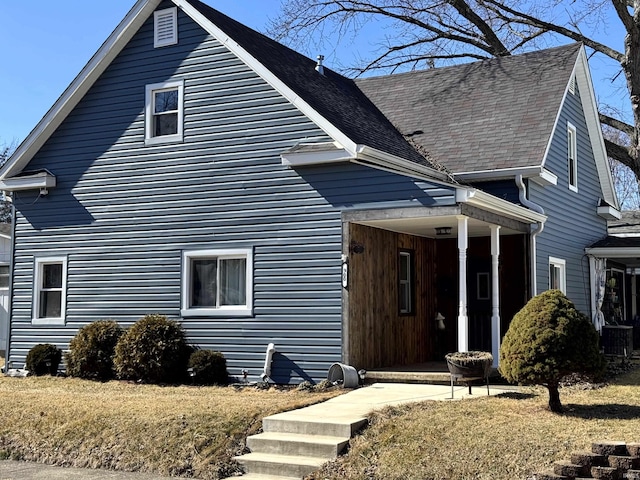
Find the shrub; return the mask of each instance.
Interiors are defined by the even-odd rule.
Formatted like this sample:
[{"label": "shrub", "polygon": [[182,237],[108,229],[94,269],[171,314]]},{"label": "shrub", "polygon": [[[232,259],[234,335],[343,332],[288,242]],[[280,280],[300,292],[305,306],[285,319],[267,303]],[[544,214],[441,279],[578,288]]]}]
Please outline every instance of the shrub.
[{"label": "shrub", "polygon": [[108,380],[115,377],[113,359],[117,342],[124,332],[117,322],[109,320],[100,320],[82,327],[70,342],[69,351],[65,356],[67,371],[68,375],[87,379]]},{"label": "shrub", "polygon": [[33,375],[40,376],[49,374],[50,375],[56,375],[62,358],[62,351],[54,345],[50,344],[39,344],[31,348],[26,357],[26,369]]},{"label": "shrub", "polygon": [[162,315],[153,314],[145,316],[128,329],[120,338],[115,348],[114,367],[118,378],[153,383],[177,383],[185,380],[189,356],[192,351],[186,342],[185,333],[180,324]]},{"label": "shrub", "polygon": [[221,352],[206,350],[196,350],[190,355],[188,366],[193,375],[193,382],[200,385],[211,385],[213,384],[224,385],[228,383],[228,373],[226,367],[226,360],[224,356]]},{"label": "shrub", "polygon": [[568,374],[575,373],[596,376],[604,372],[605,360],[599,349],[597,332],[588,318],[577,310],[572,302],[560,290],[549,290],[533,298],[515,315],[503,340],[500,351],[500,372],[507,380],[524,384],[538,384],[546,386],[549,392],[549,407],[551,411],[558,412],[562,410],[558,389],[560,380]]}]

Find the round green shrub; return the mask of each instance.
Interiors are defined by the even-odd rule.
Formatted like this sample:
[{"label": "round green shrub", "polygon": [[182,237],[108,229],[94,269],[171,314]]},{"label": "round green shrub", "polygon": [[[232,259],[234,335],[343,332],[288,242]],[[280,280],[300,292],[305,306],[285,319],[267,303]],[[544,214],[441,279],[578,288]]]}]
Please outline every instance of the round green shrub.
[{"label": "round green shrub", "polygon": [[206,350],[196,350],[190,355],[188,366],[192,376],[193,383],[200,385],[226,385],[228,382],[228,374],[226,366],[226,360],[224,356],[221,352]]},{"label": "round green shrub", "polygon": [[515,315],[503,340],[500,350],[500,373],[509,381],[525,384],[537,384],[546,386],[549,392],[549,407],[554,413],[562,410],[558,388],[560,380],[565,376],[574,373],[597,376],[604,372],[605,360],[599,349],[599,340],[598,335],[589,318],[577,310],[572,302],[560,290],[549,290],[533,298]]},{"label": "round green shrub", "polygon": [[69,350],[65,356],[67,372],[70,376],[104,381],[112,379],[115,375],[113,362],[116,344],[124,332],[117,322],[110,320],[100,320],[82,327],[70,343]]},{"label": "round green shrub", "polygon": [[184,330],[178,322],[167,319],[165,315],[152,314],[145,316],[128,329],[120,338],[115,348],[114,366],[117,378],[139,381],[149,383],[177,383],[186,380],[187,365],[191,349],[187,344]]},{"label": "round green shrub", "polygon": [[56,375],[62,358],[62,351],[54,345],[50,344],[38,344],[31,348],[26,357],[26,368],[30,374],[38,376],[47,375]]}]

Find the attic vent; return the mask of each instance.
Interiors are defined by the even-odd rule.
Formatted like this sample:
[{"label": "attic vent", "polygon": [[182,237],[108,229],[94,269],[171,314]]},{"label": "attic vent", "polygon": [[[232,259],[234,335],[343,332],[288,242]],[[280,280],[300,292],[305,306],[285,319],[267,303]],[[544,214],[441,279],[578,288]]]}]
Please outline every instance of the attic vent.
[{"label": "attic vent", "polygon": [[176,44],[178,42],[177,21],[177,7],[167,9],[154,12],[154,48]]},{"label": "attic vent", "polygon": [[575,94],[576,84],[576,80],[575,75],[572,75],[569,82],[569,87],[568,89],[570,94]]}]

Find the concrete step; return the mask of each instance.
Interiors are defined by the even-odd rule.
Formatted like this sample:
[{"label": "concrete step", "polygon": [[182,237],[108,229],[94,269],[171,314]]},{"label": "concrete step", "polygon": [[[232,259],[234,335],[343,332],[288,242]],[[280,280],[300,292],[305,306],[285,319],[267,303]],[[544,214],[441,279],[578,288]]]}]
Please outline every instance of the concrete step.
[{"label": "concrete step", "polygon": [[321,457],[329,459],[337,457],[340,452],[346,447],[349,441],[349,437],[341,437],[314,435],[280,432],[266,432],[247,437],[247,445],[253,453],[267,453],[316,457]]},{"label": "concrete step", "polygon": [[251,453],[233,458],[246,468],[249,473],[254,474],[267,475],[296,478],[300,479],[319,469],[329,459],[316,457],[283,455],[260,453]]},{"label": "concrete step", "polygon": [[301,418],[294,418],[281,414],[277,414],[272,416],[264,418],[262,423],[264,432],[269,432],[292,433],[350,438],[367,423],[367,418],[362,418],[355,420],[343,420],[329,419],[325,421],[317,420],[305,420]]}]

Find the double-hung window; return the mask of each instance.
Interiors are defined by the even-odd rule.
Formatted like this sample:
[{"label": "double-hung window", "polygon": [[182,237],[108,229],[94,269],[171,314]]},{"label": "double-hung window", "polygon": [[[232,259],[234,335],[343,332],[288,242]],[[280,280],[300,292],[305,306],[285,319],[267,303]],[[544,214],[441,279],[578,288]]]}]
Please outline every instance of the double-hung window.
[{"label": "double-hung window", "polygon": [[145,140],[146,144],[151,144],[182,141],[183,137],[183,101],[184,81],[177,81],[167,83],[147,85],[146,90],[146,99]]},{"label": "double-hung window", "polygon": [[182,302],[182,316],[207,316],[211,315],[242,316],[252,316],[253,274],[252,260],[253,256],[251,249],[230,249],[228,250],[209,250],[184,252],[182,278],[183,283]]},{"label": "double-hung window", "polygon": [[410,314],[414,313],[413,302],[413,268],[413,252],[409,251],[401,250],[398,258],[399,262],[398,271],[399,313],[402,314]]},{"label": "double-hung window", "polygon": [[556,289],[560,290],[566,294],[566,261],[562,259],[551,257],[549,257],[549,289]]},{"label": "double-hung window", "polygon": [[34,293],[33,306],[33,324],[64,324],[65,319],[66,299],[66,284],[67,262],[66,257],[49,257],[45,258],[36,258],[35,263]]},{"label": "double-hung window", "polygon": [[578,170],[577,147],[577,141],[576,128],[570,123],[568,123],[567,132],[567,142],[568,174],[568,178],[569,190],[578,191]]}]

